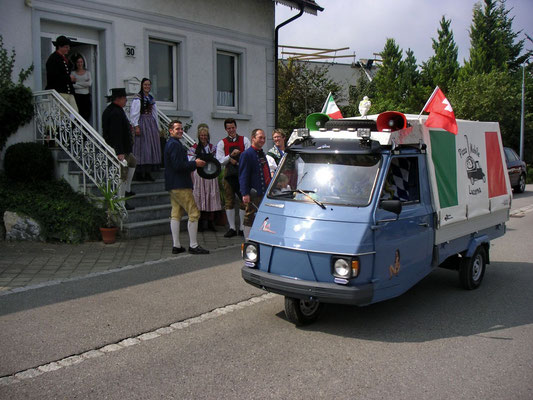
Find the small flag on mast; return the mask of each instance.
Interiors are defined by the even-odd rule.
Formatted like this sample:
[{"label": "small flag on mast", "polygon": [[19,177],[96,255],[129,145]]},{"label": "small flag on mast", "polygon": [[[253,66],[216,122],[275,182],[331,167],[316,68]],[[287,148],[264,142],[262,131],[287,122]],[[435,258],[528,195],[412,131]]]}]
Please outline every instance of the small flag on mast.
[{"label": "small flag on mast", "polygon": [[420,115],[425,111],[430,113],[425,123],[426,127],[440,128],[457,135],[458,129],[453,109],[450,103],[438,86],[437,86],[424,107]]},{"label": "small flag on mast", "polygon": [[340,110],[336,104],[334,100],[331,92],[330,92],[324,105],[322,109],[321,113],[327,114],[330,118],[334,119],[338,119],[343,118],[343,117]]}]

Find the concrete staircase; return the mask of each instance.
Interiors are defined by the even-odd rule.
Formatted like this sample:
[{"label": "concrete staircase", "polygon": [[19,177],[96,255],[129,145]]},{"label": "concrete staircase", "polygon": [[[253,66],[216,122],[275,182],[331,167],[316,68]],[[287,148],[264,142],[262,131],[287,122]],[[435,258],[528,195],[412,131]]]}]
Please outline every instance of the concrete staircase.
[{"label": "concrete staircase", "polygon": [[[150,174],[156,179],[154,182],[141,182],[133,181],[131,190],[137,194],[127,202],[136,208],[128,212],[128,218],[124,221],[123,230],[120,236],[128,238],[135,238],[166,234],[170,231],[169,223],[171,208],[169,194],[164,189],[164,171],[161,170]],[[56,178],[61,179],[65,179],[75,191],[84,192],[83,178],[83,174],[75,162],[71,160],[65,152],[58,148],[54,148],[52,152],[56,161]],[[91,182],[87,181],[86,188],[86,193],[99,197],[99,189]],[[181,224],[186,223],[186,216]]]}]

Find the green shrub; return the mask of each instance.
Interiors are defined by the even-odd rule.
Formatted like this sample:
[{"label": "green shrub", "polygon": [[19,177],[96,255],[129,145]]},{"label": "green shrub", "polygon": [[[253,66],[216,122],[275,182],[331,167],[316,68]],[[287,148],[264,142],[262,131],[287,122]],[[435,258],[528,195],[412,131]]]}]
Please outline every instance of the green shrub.
[{"label": "green shrub", "polygon": [[15,133],[19,127],[31,121],[34,113],[33,104],[32,90],[22,84],[30,75],[33,71],[33,63],[29,68],[20,70],[17,82],[13,81],[12,77],[15,64],[15,52],[13,48],[10,55],[4,47],[2,34],[0,37],[0,134],[0,150],[2,150],[6,142],[8,137]]},{"label": "green shrub", "polygon": [[533,167],[529,166],[528,165],[527,170],[526,183],[529,184],[533,183]]},{"label": "green shrub", "polygon": [[31,143],[18,143],[8,147],[5,154],[4,167],[7,178],[12,181],[17,182],[24,182],[29,183],[52,180],[54,169],[54,161],[50,150],[42,144],[30,142]]},{"label": "green shrub", "polygon": [[90,203],[83,194],[74,192],[68,184],[64,181],[35,182],[31,184],[9,181],[4,175],[0,175],[0,218],[6,210],[24,213],[38,221],[43,229],[43,233],[47,240],[57,240],[70,243],[78,243],[88,239],[98,239],[99,227],[104,225],[105,219],[104,211]]}]

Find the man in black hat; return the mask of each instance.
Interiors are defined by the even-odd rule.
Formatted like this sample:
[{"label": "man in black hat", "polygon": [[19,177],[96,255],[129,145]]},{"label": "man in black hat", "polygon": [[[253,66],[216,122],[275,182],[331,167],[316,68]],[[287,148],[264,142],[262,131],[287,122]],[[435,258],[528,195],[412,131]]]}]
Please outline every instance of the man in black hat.
[{"label": "man in black hat", "polygon": [[65,36],[60,36],[52,43],[56,46],[56,51],[50,55],[46,63],[47,84],[45,90],[54,89],[71,105],[74,110],[78,111],[77,105],[75,100],[73,84],[76,80],[71,74],[73,67],[72,63],[66,57],[66,56],[70,50],[71,41]]},{"label": "man in black hat", "polygon": [[[136,195],[131,190],[131,184],[135,170],[136,164],[136,160],[132,153],[133,144],[132,139],[131,126],[123,108],[127,102],[127,96],[125,88],[113,88],[108,99],[111,103],[107,106],[102,115],[102,122],[103,136],[106,141],[115,151],[120,162],[126,161],[127,166],[121,166],[121,178],[123,182],[119,188],[119,197]],[[131,210],[135,208],[127,203],[125,204],[126,210]]]}]

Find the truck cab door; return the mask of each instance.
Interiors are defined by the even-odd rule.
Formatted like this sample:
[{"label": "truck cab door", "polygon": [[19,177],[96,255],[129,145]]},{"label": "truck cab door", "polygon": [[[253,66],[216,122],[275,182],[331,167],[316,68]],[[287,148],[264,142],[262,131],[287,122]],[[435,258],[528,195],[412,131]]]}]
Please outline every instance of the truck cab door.
[{"label": "truck cab door", "polygon": [[425,160],[422,155],[404,156],[392,156],[381,192],[380,200],[392,199],[401,201],[402,209],[398,216],[377,206],[375,213],[375,223],[373,227],[375,250],[375,258],[373,278],[376,290],[373,301],[379,301],[400,295],[411,287],[429,273],[431,268],[433,241],[433,216]]}]

